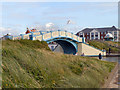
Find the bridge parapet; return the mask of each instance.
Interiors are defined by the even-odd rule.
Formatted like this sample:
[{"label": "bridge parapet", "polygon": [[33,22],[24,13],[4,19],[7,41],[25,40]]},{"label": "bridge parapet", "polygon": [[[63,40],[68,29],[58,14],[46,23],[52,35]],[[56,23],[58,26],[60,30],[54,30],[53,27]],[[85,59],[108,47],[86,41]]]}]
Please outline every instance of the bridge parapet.
[{"label": "bridge parapet", "polygon": [[51,38],[51,33],[45,33],[47,34],[43,34],[43,40],[48,40],[46,39]]},{"label": "bridge parapet", "polygon": [[52,35],[51,39],[53,37],[58,37],[59,35],[59,31],[53,31],[50,33],[52,33],[51,37]]},{"label": "bridge parapet", "polygon": [[43,36],[41,35],[38,36],[37,35],[35,39],[41,41],[42,41]]},{"label": "bridge parapet", "polygon": [[84,38],[81,38],[77,36],[72,33],[65,31],[57,30],[59,31],[50,31],[46,33],[44,33],[40,35],[35,36],[35,39],[33,40],[38,40],[42,41],[42,40],[46,41],[50,39],[57,38],[62,38],[60,37],[69,38],[72,40],[75,40],[77,42],[84,42]]},{"label": "bridge parapet", "polygon": [[65,31],[59,31],[60,35],[58,36],[67,36]]},{"label": "bridge parapet", "polygon": [[69,38],[67,39],[72,40],[76,42],[83,42],[86,40],[83,38],[81,38],[77,36],[72,33],[65,31],[59,30],[57,31],[43,31],[33,32],[26,34],[21,34],[20,36],[14,37],[13,36],[13,40],[20,39],[24,39],[37,40],[41,41],[44,40],[45,41],[56,38]]},{"label": "bridge parapet", "polygon": [[41,35],[41,32],[34,32],[33,35]]},{"label": "bridge parapet", "polygon": [[22,36],[15,36],[11,39],[14,40],[18,40],[22,39]]},{"label": "bridge parapet", "polygon": [[[43,31],[33,32],[26,34],[21,34],[20,36],[14,37],[13,36],[13,40],[20,39],[25,39],[36,40],[43,41],[41,40],[48,42],[46,43],[56,42],[62,45],[65,51],[72,51],[70,52],[74,54],[78,52],[79,56],[80,55],[83,53],[87,56],[94,56],[96,55],[97,57],[100,52],[102,55],[106,55],[106,52],[104,52],[88,45],[85,43],[85,39],[77,36],[72,33],[65,31],[59,30],[57,31]],[[73,50],[71,50],[71,48],[72,47]],[[70,47],[68,46],[72,46]],[[74,50],[74,53],[73,52]]]}]

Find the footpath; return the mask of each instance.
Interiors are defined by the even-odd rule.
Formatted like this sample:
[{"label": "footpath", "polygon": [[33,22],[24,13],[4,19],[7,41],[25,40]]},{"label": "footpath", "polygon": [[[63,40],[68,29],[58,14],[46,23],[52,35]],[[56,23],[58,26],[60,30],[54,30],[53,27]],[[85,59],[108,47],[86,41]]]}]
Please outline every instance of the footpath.
[{"label": "footpath", "polygon": [[108,77],[105,81],[105,83],[103,87],[104,88],[118,88],[120,83],[119,84],[120,80],[119,82],[120,78],[119,79],[120,71],[120,65],[118,64],[117,64]]}]

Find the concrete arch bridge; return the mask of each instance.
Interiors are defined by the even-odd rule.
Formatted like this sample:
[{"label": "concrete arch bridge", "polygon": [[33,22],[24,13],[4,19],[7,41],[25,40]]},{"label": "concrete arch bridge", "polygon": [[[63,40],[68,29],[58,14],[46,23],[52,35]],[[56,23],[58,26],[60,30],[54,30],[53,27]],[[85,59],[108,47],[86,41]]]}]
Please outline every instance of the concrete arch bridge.
[{"label": "concrete arch bridge", "polygon": [[56,31],[43,31],[31,32],[27,34],[21,34],[20,36],[14,37],[13,36],[13,40],[18,39],[27,39],[34,40],[45,41],[49,44],[48,45],[51,49],[52,50],[58,52],[62,52],[66,54],[71,54],[75,55],[77,53],[79,55],[83,54],[83,52],[85,56],[98,56],[100,52],[102,55],[106,55],[106,52],[103,51],[93,47],[85,43],[85,39],[77,36],[72,33],[66,31],[58,30]]}]

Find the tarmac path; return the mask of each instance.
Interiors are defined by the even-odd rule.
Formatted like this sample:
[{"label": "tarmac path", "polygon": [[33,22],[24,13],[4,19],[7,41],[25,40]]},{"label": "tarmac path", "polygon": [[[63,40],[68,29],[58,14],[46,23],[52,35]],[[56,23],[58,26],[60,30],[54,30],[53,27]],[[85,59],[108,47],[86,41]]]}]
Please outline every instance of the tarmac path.
[{"label": "tarmac path", "polygon": [[120,86],[120,64],[118,64],[118,68],[114,74],[113,77],[108,85],[107,89],[108,88],[119,88]]}]

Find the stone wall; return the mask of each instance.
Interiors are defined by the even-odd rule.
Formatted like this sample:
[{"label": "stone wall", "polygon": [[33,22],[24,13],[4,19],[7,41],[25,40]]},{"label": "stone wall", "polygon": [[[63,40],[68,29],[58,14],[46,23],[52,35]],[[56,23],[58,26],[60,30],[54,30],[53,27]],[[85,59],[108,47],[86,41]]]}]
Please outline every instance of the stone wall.
[{"label": "stone wall", "polygon": [[103,51],[91,46],[84,43],[79,43],[78,46],[78,55],[80,55],[84,53],[85,56],[98,56],[99,54],[100,52],[101,54],[101,55],[105,56],[106,54],[106,52],[103,52]]}]

